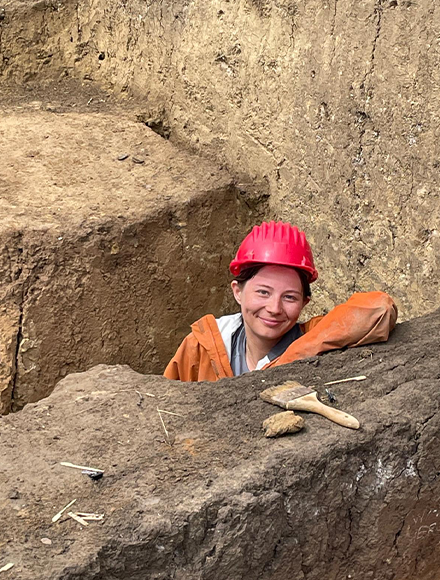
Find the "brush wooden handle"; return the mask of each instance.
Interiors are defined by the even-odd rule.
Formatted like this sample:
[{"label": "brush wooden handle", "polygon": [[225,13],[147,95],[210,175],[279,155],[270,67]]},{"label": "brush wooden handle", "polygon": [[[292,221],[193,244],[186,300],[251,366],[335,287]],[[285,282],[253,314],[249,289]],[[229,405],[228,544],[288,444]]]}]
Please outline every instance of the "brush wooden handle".
[{"label": "brush wooden handle", "polygon": [[317,413],[342,426],[354,429],[358,429],[360,425],[358,420],[352,416],[344,412],[325,405],[317,399],[317,394],[316,392],[310,393],[289,401],[286,406],[286,409],[291,410],[305,411]]}]

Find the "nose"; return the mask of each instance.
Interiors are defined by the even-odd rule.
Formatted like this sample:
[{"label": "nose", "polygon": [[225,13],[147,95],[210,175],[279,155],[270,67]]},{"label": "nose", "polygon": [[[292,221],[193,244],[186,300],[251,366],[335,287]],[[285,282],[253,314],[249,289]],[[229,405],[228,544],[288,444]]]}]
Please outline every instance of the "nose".
[{"label": "nose", "polygon": [[266,308],[269,313],[276,315],[276,314],[280,314],[282,312],[282,308],[281,297],[276,295],[271,295],[270,299],[266,305]]}]

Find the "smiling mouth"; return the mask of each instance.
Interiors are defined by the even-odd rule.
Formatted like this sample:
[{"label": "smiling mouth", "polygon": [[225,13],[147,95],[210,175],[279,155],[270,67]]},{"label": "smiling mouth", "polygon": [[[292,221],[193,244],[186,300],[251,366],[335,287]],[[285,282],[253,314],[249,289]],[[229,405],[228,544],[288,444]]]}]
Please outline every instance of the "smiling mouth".
[{"label": "smiling mouth", "polygon": [[275,327],[283,323],[281,322],[283,321],[275,320],[271,320],[263,318],[260,317],[260,321],[267,326],[271,327]]}]

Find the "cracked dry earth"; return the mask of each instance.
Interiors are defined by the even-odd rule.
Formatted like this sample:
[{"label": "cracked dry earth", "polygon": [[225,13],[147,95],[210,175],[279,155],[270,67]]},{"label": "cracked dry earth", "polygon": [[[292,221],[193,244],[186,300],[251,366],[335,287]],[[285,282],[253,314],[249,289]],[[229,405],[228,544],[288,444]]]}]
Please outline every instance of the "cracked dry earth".
[{"label": "cracked dry earth", "polygon": [[[40,580],[170,580],[239,580],[339,580],[344,578],[382,580],[438,580],[440,563],[440,440],[440,370],[438,360],[440,328],[440,310],[433,314],[398,325],[389,343],[332,353],[281,367],[215,383],[179,383],[137,373],[126,366],[97,366],[87,372],[67,376],[49,397],[1,419],[0,522],[3,531],[0,541],[0,566],[15,564],[1,579]],[[319,416],[303,413],[307,426],[300,433],[275,440],[262,437],[261,422],[278,410],[259,399],[259,391],[290,378],[315,387],[326,401],[324,382],[364,374],[368,379],[362,382],[332,385],[338,407],[359,418],[360,431],[347,430]],[[73,498],[79,511],[105,513],[104,520],[84,527],[65,515],[55,525],[50,519]],[[60,466],[61,461],[104,469],[103,479],[94,482],[78,470]],[[161,414],[169,436],[165,433],[156,408],[176,414]]]}]

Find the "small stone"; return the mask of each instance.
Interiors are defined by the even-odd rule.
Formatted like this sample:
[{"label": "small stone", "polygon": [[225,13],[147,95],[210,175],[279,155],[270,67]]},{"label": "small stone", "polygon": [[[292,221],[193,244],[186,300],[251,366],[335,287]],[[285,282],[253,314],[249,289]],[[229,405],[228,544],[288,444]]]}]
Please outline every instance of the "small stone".
[{"label": "small stone", "polygon": [[145,161],[145,159],[138,157],[134,157],[133,155],[132,159],[134,163],[139,164],[143,164]]},{"label": "small stone", "polygon": [[128,154],[121,154],[123,155],[119,155],[117,158],[118,161],[122,161],[126,160],[129,156]]},{"label": "small stone", "polygon": [[14,489],[10,491],[9,495],[9,499],[19,499],[20,497],[20,493],[16,490]]},{"label": "small stone", "polygon": [[49,538],[43,537],[45,538],[41,538],[41,542],[46,545],[51,545],[52,543],[52,542]]},{"label": "small stone", "polygon": [[294,433],[300,431],[305,426],[305,422],[303,418],[297,415],[292,411],[284,411],[271,416],[263,422],[263,429],[265,432],[265,436],[269,438],[281,436],[285,434]]}]

